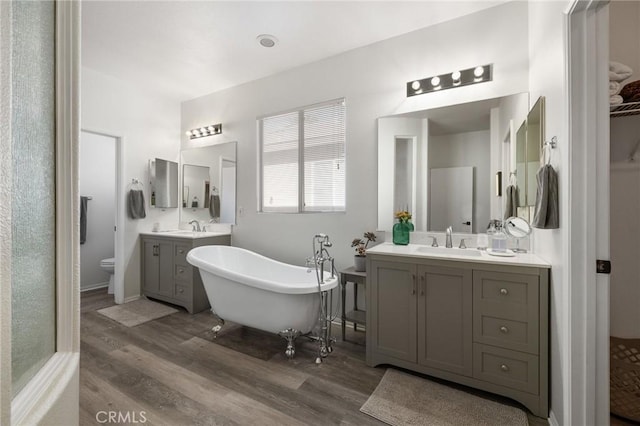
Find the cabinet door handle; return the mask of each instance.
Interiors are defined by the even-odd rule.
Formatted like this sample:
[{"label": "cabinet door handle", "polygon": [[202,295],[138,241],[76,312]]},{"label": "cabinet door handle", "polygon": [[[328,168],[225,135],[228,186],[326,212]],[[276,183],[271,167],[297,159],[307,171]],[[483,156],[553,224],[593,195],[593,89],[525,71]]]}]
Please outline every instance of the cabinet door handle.
[{"label": "cabinet door handle", "polygon": [[157,245],[153,245],[153,256],[159,256],[159,246]]},{"label": "cabinet door handle", "polygon": [[501,332],[506,334],[507,333],[509,332],[508,328],[505,326],[501,326],[500,329]]},{"label": "cabinet door handle", "polygon": [[180,254],[184,254],[184,250],[183,249],[179,249],[178,252]]},{"label": "cabinet door handle", "polygon": [[425,277],[423,274],[421,277],[421,296],[424,296],[425,294],[426,283],[425,282]]},{"label": "cabinet door handle", "polygon": [[182,288],[178,288],[178,292],[181,293],[185,292],[184,291],[184,289]]},{"label": "cabinet door handle", "polygon": [[178,271],[179,273],[183,273],[184,271],[184,269],[183,268],[179,268]]},{"label": "cabinet door handle", "polygon": [[508,290],[505,288],[501,288],[500,290],[500,294],[503,295],[508,295]]},{"label": "cabinet door handle", "polygon": [[509,371],[509,367],[505,364],[502,364],[500,367],[503,372],[507,372]]},{"label": "cabinet door handle", "polygon": [[412,274],[412,282],[413,280],[412,286],[412,290],[411,295],[415,295],[416,293],[416,275],[414,274]]}]

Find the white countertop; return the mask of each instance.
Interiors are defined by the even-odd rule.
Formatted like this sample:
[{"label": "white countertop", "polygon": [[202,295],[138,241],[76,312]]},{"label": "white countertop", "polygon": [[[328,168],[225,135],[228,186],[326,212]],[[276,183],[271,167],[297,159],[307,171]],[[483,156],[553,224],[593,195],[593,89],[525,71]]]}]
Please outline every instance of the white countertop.
[{"label": "white countertop", "polygon": [[526,253],[516,253],[515,256],[507,257],[490,255],[487,251],[474,248],[461,249],[440,247],[434,248],[428,245],[413,244],[405,245],[396,245],[386,242],[367,249],[367,253],[394,256],[441,259],[445,260],[469,262],[533,267],[544,268],[551,268],[550,264],[534,254]]},{"label": "white countertop", "polygon": [[165,230],[167,231],[147,232],[140,232],[140,235],[152,236],[156,237],[159,236],[163,236],[177,238],[192,239],[196,239],[212,237],[231,235],[231,232],[197,232],[185,230]]}]

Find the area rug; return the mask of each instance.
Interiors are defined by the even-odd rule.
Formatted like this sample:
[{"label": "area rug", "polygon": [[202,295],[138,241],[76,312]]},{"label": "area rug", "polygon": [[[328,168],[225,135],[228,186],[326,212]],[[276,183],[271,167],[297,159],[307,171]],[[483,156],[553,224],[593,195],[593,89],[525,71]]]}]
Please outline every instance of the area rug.
[{"label": "area rug", "polygon": [[155,319],[160,318],[178,312],[178,310],[166,305],[145,299],[140,299],[124,304],[116,305],[98,310],[97,312],[128,327],[133,327]]},{"label": "area rug", "polygon": [[455,425],[528,426],[528,421],[526,413],[520,409],[482,398],[426,379],[389,368],[373,393],[360,409],[360,411],[386,423],[392,425],[423,425],[436,426]]}]

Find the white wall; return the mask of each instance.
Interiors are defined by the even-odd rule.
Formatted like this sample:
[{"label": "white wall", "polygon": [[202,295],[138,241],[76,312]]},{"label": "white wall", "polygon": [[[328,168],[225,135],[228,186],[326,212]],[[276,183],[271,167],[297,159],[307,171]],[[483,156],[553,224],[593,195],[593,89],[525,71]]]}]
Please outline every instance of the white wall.
[{"label": "white wall", "polygon": [[81,125],[83,129],[122,137],[122,161],[121,208],[125,211],[125,197],[128,186],[134,178],[145,183],[147,209],[146,219],[132,220],[125,214],[123,234],[123,253],[124,265],[115,265],[124,268],[125,299],[140,295],[140,247],[137,234],[142,231],[151,231],[154,222],[159,222],[162,229],[175,229],[178,225],[178,209],[156,209],[149,208],[148,160],[156,157],[178,162],[179,158],[180,105],[176,102],[160,98],[156,95],[145,92],[130,83],[119,80],[84,67],[82,71],[81,104]]},{"label": "white wall", "polygon": [[102,259],[114,257],[114,237],[116,190],[116,138],[83,132],[81,133],[79,171],[80,179],[80,195],[92,197],[87,206],[87,231],[85,244],[81,244],[81,289],[87,289],[102,286],[108,284],[109,274],[99,266]]},{"label": "white wall", "polygon": [[473,195],[474,199],[473,224],[473,233],[484,232],[487,228],[490,219],[490,193],[493,181],[490,171],[490,130],[485,130],[429,137],[428,149],[429,169],[436,168],[469,166],[474,167],[474,174]]},{"label": "white wall", "polygon": [[[553,151],[551,163],[559,174],[560,228],[553,230],[544,230],[534,229],[532,236],[534,252],[552,264],[550,286],[550,388],[552,417],[561,425],[568,424],[569,398],[569,383],[574,372],[569,371],[570,339],[568,328],[568,318],[571,313],[568,295],[568,268],[569,262],[568,247],[570,243],[568,235],[569,211],[569,181],[568,177],[569,163],[567,114],[567,89],[565,81],[566,59],[564,55],[565,43],[565,10],[568,5],[568,1],[548,2],[529,2],[529,74],[530,108],[540,96],[546,96],[546,140],[555,135],[558,137],[558,147]],[[575,374],[585,374],[576,370]]]},{"label": "white wall", "polygon": [[611,1],[609,9],[609,13],[611,25],[609,33],[610,35],[610,59],[630,66],[634,73],[627,80],[623,81],[623,85],[636,80],[640,80],[640,2],[634,1]]},{"label": "white wall", "polygon": [[[182,103],[182,133],[189,129],[213,122],[223,122],[223,135],[212,137],[212,140],[238,141],[238,206],[244,208],[244,215],[238,215],[233,240],[235,245],[255,250],[285,262],[301,264],[310,253],[311,237],[320,231],[331,236],[334,243],[332,253],[336,258],[338,267],[351,266],[353,253],[349,243],[364,232],[376,229],[377,219],[376,117],[508,95],[528,91],[527,4],[520,2],[512,2],[471,15],[358,49],[270,77]],[[346,213],[330,214],[257,214],[257,162],[256,117],[345,96],[347,108],[347,164]],[[406,81],[487,63],[494,63],[494,80],[490,82],[406,98]],[[189,148],[194,145],[183,135],[182,148]]]}]

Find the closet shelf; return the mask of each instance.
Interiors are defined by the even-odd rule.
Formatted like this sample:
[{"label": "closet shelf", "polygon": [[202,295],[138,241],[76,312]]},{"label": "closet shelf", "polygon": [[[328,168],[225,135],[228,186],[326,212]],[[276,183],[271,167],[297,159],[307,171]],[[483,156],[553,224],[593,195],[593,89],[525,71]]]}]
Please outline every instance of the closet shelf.
[{"label": "closet shelf", "polygon": [[640,102],[630,102],[628,103],[624,103],[616,105],[610,105],[610,117],[613,118],[617,117],[626,116],[636,115],[640,114]]}]

